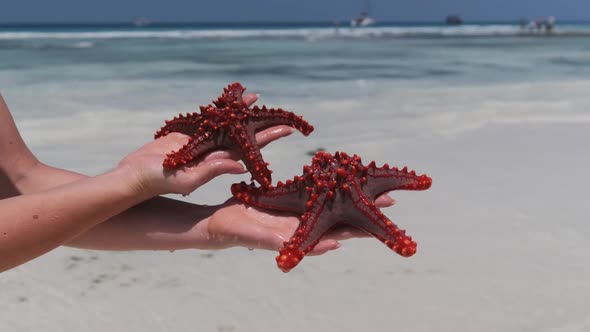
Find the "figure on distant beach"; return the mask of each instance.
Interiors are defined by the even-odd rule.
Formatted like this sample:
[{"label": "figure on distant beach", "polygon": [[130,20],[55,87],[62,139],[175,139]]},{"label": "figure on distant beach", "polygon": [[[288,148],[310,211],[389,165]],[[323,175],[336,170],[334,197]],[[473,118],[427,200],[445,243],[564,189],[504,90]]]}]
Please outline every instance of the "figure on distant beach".
[{"label": "figure on distant beach", "polygon": [[546,19],[545,26],[547,32],[551,32],[554,28],[556,19],[552,16],[550,16]]},{"label": "figure on distant beach", "polygon": [[521,17],[519,21],[520,27],[521,30],[525,30],[527,28],[528,24],[529,23],[527,19],[523,17]]},{"label": "figure on distant beach", "polygon": [[[176,171],[162,171],[162,161],[170,150],[180,148],[190,139],[185,135],[174,132],[149,143],[126,157],[111,171],[92,177],[46,165],[37,159],[22,140],[6,104],[0,94],[0,272],[10,269],[44,254],[62,245],[80,248],[103,250],[161,250],[194,249],[220,249],[238,246],[250,248],[277,250],[292,234],[300,223],[298,217],[249,208],[232,199],[216,206],[202,206],[157,196],[169,193],[188,194],[220,174],[242,174],[246,170],[226,152],[220,151],[211,153],[193,164]],[[339,248],[341,239],[368,236],[359,231],[336,229],[323,238],[310,254],[320,254]],[[260,147],[292,133],[293,129],[284,125],[264,130],[256,134],[256,141]],[[391,206],[395,202],[388,195],[377,198],[376,205],[382,207]],[[244,95],[244,101],[251,106],[257,99],[256,95]]]},{"label": "figure on distant beach", "polygon": [[340,30],[341,24],[339,20],[335,20],[333,23],[334,29],[334,33],[335,35],[339,35],[340,34]]},{"label": "figure on distant beach", "polygon": [[528,31],[529,32],[535,32],[539,33],[544,32],[548,34],[552,32],[555,26],[556,20],[554,16],[550,16],[546,18],[538,18],[533,21],[529,21],[524,17],[519,20],[520,29],[524,32]]}]

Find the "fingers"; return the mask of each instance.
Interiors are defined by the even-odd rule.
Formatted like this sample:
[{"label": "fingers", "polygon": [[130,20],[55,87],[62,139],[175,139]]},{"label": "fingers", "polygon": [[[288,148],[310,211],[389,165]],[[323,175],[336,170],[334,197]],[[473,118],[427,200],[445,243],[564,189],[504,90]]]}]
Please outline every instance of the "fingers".
[{"label": "fingers", "polygon": [[208,161],[218,159],[229,159],[238,160],[238,157],[236,153],[231,151],[221,150],[211,152],[204,157],[203,161]]},{"label": "fingers", "polygon": [[257,100],[258,99],[258,95],[256,94],[247,94],[243,96],[243,100],[248,106],[252,106]]},{"label": "fingers", "polygon": [[[321,255],[333,250],[340,248],[340,243],[335,239],[324,238],[306,255],[310,256],[314,256]],[[283,243],[286,239],[282,238],[277,240],[277,237],[267,239],[267,245],[260,246],[260,241],[258,244],[258,248],[276,251],[283,247]]]},{"label": "fingers", "polygon": [[261,148],[274,141],[290,135],[296,130],[288,126],[275,126],[261,131],[256,134],[256,140],[260,148]]},{"label": "fingers", "polygon": [[[271,226],[259,222],[249,226],[249,232],[250,236],[245,237],[246,240],[241,245],[251,248],[262,249],[274,251],[277,251],[284,247],[284,243],[289,240],[290,235],[292,232],[292,225],[288,227],[281,227],[280,224]],[[340,243],[335,239],[324,238],[307,254],[310,256],[322,255],[329,251],[335,250],[340,248]]]},{"label": "fingers", "polygon": [[[288,126],[275,126],[261,131],[256,134],[256,140],[260,148],[261,148],[274,141],[290,135],[296,130]],[[237,160],[239,159],[239,155],[233,151],[223,151],[219,150],[211,153],[207,155],[204,159],[206,161],[225,158]]]},{"label": "fingers", "polygon": [[177,151],[183,147],[188,141],[190,137],[184,134],[176,132],[172,132],[165,136],[159,138],[155,140],[154,144],[160,148],[162,148],[168,151]]},{"label": "fingers", "polygon": [[[275,126],[263,130],[257,133],[256,134],[256,141],[260,148],[261,148],[278,139],[291,135],[296,130],[288,126]],[[171,151],[176,151],[183,147],[189,138],[189,136],[180,133],[174,132],[158,139],[157,141]],[[225,158],[238,160],[239,156],[235,152],[229,151],[214,151],[206,156],[203,160],[206,161]],[[256,102],[258,98],[258,94],[247,94],[242,99],[250,106]]]},{"label": "fingers", "polygon": [[308,256],[315,256],[325,254],[326,252],[338,249],[341,245],[340,244],[337,240],[331,239],[322,239],[308,254]]},{"label": "fingers", "polygon": [[214,160],[207,161],[201,164],[197,167],[190,167],[186,169],[186,173],[196,176],[196,179],[193,185],[195,189],[201,186],[216,177],[223,174],[242,174],[247,172],[241,164],[235,161],[228,159],[216,159]]},{"label": "fingers", "polygon": [[391,198],[388,194],[383,194],[377,198],[374,203],[378,208],[383,208],[392,206],[396,203],[395,199]]},{"label": "fingers", "polygon": [[371,235],[359,229],[353,227],[345,226],[341,226],[343,227],[338,227],[328,232],[322,239],[329,239],[339,241],[355,238],[363,238],[372,237]]},{"label": "fingers", "polygon": [[161,142],[161,144],[172,145],[180,144],[181,146],[185,144],[190,138],[189,136],[178,132],[172,132],[164,136],[160,137],[155,141],[157,142]]}]

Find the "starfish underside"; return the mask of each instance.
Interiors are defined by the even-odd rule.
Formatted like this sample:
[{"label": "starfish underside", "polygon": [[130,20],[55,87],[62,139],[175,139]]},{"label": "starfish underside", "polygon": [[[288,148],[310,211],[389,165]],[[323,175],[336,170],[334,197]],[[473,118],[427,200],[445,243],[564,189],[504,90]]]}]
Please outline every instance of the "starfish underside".
[{"label": "starfish underside", "polygon": [[279,108],[271,108],[255,106],[251,108],[242,100],[242,95],[245,89],[240,83],[233,83],[223,90],[223,94],[212,104],[200,107],[200,112],[182,114],[168,121],[155,135],[156,139],[172,132],[178,132],[190,136],[189,142],[179,150],[168,154],[163,163],[164,169],[176,169],[196,160],[208,152],[219,149],[236,151],[252,176],[252,179],[258,181],[264,188],[271,185],[271,173],[260,152],[255,136],[258,131],[274,126],[283,125],[288,125],[300,131],[307,137],[314,129],[309,123],[293,113]]},{"label": "starfish underside", "polygon": [[367,166],[362,165],[360,157],[338,152],[334,155],[324,152],[319,152],[313,157],[311,166],[304,166],[304,174],[284,183],[278,182],[277,187],[259,188],[244,182],[232,185],[232,193],[240,201],[262,208],[293,212],[301,215],[301,222],[294,234],[279,252],[276,260],[279,268],[286,273],[296,266],[307,253],[311,251],[325,233],[337,224],[346,224],[363,230],[377,238],[398,254],[405,257],[412,256],[416,251],[416,242],[382,213],[374,203],[375,199],[384,193],[395,190],[427,190],[433,181],[426,175],[418,175],[413,171],[408,172],[407,167],[401,169],[391,168],[386,164],[379,168],[372,162]]}]

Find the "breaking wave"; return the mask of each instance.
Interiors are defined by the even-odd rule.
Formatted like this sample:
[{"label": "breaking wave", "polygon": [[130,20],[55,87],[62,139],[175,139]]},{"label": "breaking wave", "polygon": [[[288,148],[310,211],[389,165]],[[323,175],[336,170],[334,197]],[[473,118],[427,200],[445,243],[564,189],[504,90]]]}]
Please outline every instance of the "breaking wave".
[{"label": "breaking wave", "polygon": [[[511,36],[543,36],[547,34],[521,30],[518,25],[492,25],[434,26],[376,27],[358,29],[345,27],[276,28],[211,29],[205,28],[171,28],[133,29],[125,28],[97,31],[28,31],[24,30],[0,31],[0,40],[37,39],[110,39],[148,38],[165,39],[233,39],[268,39],[284,38],[313,40],[327,38],[367,38],[371,39],[414,38],[476,37]],[[558,27],[550,34],[554,36],[590,36],[590,25],[563,25]]]}]

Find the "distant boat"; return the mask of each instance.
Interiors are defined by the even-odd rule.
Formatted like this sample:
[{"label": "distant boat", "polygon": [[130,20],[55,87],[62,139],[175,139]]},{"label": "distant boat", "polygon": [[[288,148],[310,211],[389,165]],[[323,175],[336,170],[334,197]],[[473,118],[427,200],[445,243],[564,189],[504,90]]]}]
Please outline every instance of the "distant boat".
[{"label": "distant boat", "polygon": [[446,24],[449,25],[460,25],[464,22],[463,21],[459,15],[448,15],[446,18]]},{"label": "distant boat", "polygon": [[376,23],[375,19],[371,18],[368,14],[367,12],[361,12],[361,14],[357,17],[351,20],[350,25],[353,27],[364,27],[373,25]]},{"label": "distant boat", "polygon": [[376,20],[370,16],[370,2],[367,0],[365,3],[364,10],[362,10],[360,14],[356,17],[351,20],[350,23],[351,27],[364,27],[374,25],[376,24]]},{"label": "distant boat", "polygon": [[136,27],[141,27],[149,25],[153,22],[147,18],[143,17],[141,17],[134,20],[133,23]]}]

